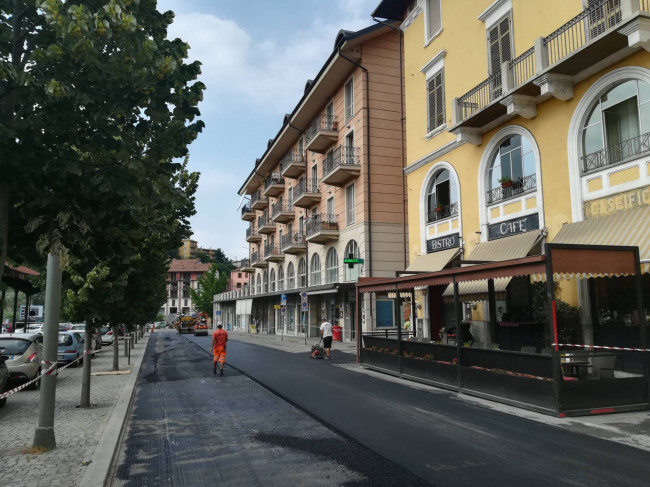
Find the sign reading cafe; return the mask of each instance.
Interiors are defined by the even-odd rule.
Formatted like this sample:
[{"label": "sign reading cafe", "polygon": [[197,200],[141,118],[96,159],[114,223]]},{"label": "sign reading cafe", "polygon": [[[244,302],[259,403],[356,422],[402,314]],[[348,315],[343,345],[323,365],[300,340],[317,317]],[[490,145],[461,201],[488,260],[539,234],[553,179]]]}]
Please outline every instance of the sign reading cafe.
[{"label": "sign reading cafe", "polygon": [[427,240],[427,253],[431,253],[451,248],[455,248],[460,246],[460,242],[459,233],[453,234],[441,237],[435,239]]},{"label": "sign reading cafe", "polygon": [[488,240],[492,240],[534,230],[539,228],[539,215],[536,213],[534,214],[494,224],[488,225]]}]

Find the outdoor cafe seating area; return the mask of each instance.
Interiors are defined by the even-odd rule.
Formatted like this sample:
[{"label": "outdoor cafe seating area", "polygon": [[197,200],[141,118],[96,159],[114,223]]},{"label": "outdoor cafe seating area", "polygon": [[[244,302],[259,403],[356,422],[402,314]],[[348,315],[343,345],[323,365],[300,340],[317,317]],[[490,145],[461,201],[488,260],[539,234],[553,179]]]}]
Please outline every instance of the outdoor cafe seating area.
[{"label": "outdoor cafe seating area", "polygon": [[[415,321],[428,323],[428,330],[419,325],[405,332],[401,326],[363,331],[359,345],[360,362],[366,367],[404,378],[553,415],[568,416],[649,408],[649,395],[647,334],[649,330],[644,305],[644,284],[649,278],[641,274],[637,247],[625,247],[546,244],[544,255],[514,260],[454,268],[432,273],[389,279],[373,279],[360,282],[357,288],[359,294],[369,294],[376,300],[392,299],[396,323],[400,323],[404,305],[416,308]],[[469,321],[462,307],[468,305],[458,292],[461,282],[497,279],[505,276],[516,277],[519,286],[528,286],[544,298],[543,306],[522,306],[518,315],[516,306],[499,316],[485,316],[483,321]],[[555,290],[558,282],[579,283],[589,294],[591,322],[557,297]],[[416,293],[420,292],[430,298],[451,285],[456,290],[453,300],[438,310],[443,326],[437,328],[432,319],[416,320],[421,309]],[[487,299],[490,309],[496,310],[496,296]]]}]

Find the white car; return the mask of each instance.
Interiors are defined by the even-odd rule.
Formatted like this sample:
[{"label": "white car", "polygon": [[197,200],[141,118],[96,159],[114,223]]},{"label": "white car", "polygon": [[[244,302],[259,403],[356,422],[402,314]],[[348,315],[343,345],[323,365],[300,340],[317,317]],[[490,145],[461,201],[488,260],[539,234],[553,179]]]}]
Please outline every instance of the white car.
[{"label": "white car", "polygon": [[102,326],[101,329],[101,341],[103,345],[112,345],[114,340],[113,332],[111,328],[107,326]]},{"label": "white car", "polygon": [[[101,349],[103,339],[100,339],[98,333],[94,333],[91,337],[91,350],[97,350]],[[85,340],[85,324],[73,324],[69,331],[74,331],[80,333]]]}]

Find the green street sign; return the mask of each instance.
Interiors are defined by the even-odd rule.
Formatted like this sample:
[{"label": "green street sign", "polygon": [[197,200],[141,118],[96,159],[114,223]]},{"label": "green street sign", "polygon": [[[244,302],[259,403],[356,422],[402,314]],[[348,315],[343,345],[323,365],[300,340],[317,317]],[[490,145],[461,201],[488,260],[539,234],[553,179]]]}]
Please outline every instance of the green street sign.
[{"label": "green street sign", "polygon": [[358,258],[344,258],[344,264],[347,264],[349,268],[351,268],[355,265],[358,264],[362,264],[364,263],[364,259]]}]

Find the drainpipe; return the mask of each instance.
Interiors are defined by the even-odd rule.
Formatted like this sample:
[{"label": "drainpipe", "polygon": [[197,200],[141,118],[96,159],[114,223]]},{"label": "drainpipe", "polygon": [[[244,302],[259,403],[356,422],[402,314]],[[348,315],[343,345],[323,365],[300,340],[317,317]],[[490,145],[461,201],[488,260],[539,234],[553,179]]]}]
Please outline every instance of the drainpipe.
[{"label": "drainpipe", "polygon": [[368,250],[370,257],[368,260],[368,277],[372,277],[372,223],[371,200],[370,182],[371,178],[370,171],[370,143],[369,130],[370,126],[369,101],[369,75],[368,71],[365,67],[353,60],[347,57],[341,53],[341,48],[339,45],[338,50],[338,55],[364,71],[365,75],[366,94],[366,166],[367,166],[366,177],[368,204]]},{"label": "drainpipe", "polygon": [[[385,21],[372,17],[374,21],[398,31],[399,47],[399,58],[400,80],[400,99],[401,131],[402,167],[406,168],[405,143],[405,127],[404,94],[404,77],[402,73],[403,59],[403,33],[399,27]],[[405,190],[405,174],[402,170],[402,194],[404,207],[403,210],[403,253],[404,269],[407,269],[407,247],[406,243],[407,237],[406,225],[407,219],[407,204]]]}]

